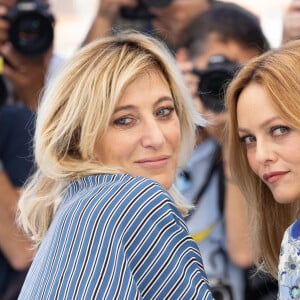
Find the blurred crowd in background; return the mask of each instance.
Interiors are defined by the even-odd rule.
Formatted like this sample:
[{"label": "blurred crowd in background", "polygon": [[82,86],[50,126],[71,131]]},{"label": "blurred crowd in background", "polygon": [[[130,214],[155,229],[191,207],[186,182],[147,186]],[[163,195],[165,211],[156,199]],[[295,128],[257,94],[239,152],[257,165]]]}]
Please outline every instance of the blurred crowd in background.
[{"label": "blurred crowd in background", "polygon": [[[182,193],[190,208],[185,218],[189,232],[202,253],[206,273],[216,300],[268,300],[277,298],[277,282],[259,274],[252,276],[255,271],[254,259],[249,242],[248,233],[250,221],[247,217],[244,200],[230,172],[227,145],[224,132],[227,118],[224,93],[225,87],[238,69],[251,59],[289,40],[299,38],[300,0],[247,1],[243,0],[219,1],[208,0],[170,1],[164,5],[158,0],[159,7],[151,6],[154,2],[148,1],[147,17],[139,18],[128,17],[123,12],[132,12],[133,6],[124,6],[124,0],[40,0],[40,8],[51,28],[41,33],[36,29],[38,22],[15,21],[13,12],[26,10],[27,1],[0,0],[0,50],[4,63],[0,83],[2,87],[0,118],[1,131],[0,138],[0,154],[0,228],[9,228],[0,233],[0,300],[15,300],[26,275],[33,253],[31,243],[15,225],[15,210],[23,190],[23,184],[33,170],[32,136],[35,129],[35,119],[40,98],[50,82],[57,77],[58,71],[78,49],[100,37],[114,35],[125,29],[135,29],[162,39],[174,55],[183,76],[181,82],[186,81],[187,93],[194,100],[195,108],[209,121],[205,127],[197,125],[195,150],[187,165],[181,167],[174,182],[178,190]],[[25,299],[40,299],[38,296]],[[41,43],[43,47],[34,51]],[[134,0],[126,0],[132,4]],[[33,270],[32,275],[38,277]],[[53,34],[53,19],[55,23]]]},{"label": "blurred crowd in background", "polygon": [[[55,44],[56,52],[64,56],[70,56],[82,41],[92,21],[97,9],[98,4],[98,0],[69,0],[65,1],[57,0],[51,0],[50,2],[56,17],[56,36]],[[291,2],[288,0],[266,0],[268,1],[254,0],[250,1],[244,0],[232,0],[231,2],[237,3],[250,10],[260,18],[262,27],[271,45],[275,47],[280,44],[282,35],[282,22],[283,14],[287,6]],[[230,2],[226,0],[224,2]]]}]

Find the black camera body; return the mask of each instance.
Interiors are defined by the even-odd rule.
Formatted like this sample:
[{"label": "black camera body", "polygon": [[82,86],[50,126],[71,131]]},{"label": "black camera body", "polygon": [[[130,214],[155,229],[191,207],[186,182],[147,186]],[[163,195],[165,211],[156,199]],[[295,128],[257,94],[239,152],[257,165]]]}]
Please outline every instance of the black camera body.
[{"label": "black camera body", "polygon": [[9,11],[7,18],[10,23],[9,34],[9,39],[16,51],[17,51],[22,55],[29,57],[37,57],[42,55],[52,46],[54,37],[54,17],[49,10],[45,7],[32,0],[31,1],[21,0]]},{"label": "black camera body", "polygon": [[139,0],[139,2],[137,6],[132,8],[133,7],[122,7],[121,9],[121,13],[122,17],[129,19],[144,19],[156,17],[149,12],[149,7],[153,7],[160,8],[164,7],[168,5],[173,1],[171,0]]},{"label": "black camera body", "polygon": [[215,300],[233,300],[233,293],[232,288],[229,282],[226,281],[228,280],[218,279],[210,279],[209,282],[211,287],[211,291]]},{"label": "black camera body", "polygon": [[193,70],[193,73],[199,76],[198,94],[204,106],[208,109],[214,112],[219,113],[225,111],[225,91],[227,86],[231,81],[236,73],[240,68],[240,64],[234,61],[228,60],[225,56],[221,55],[215,55],[211,56],[207,67],[205,70],[201,70],[197,69]]}]

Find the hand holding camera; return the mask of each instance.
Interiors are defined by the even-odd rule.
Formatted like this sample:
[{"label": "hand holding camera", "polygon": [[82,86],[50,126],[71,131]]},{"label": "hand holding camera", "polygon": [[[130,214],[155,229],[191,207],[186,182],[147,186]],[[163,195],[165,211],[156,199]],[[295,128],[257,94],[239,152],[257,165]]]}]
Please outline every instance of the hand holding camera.
[{"label": "hand holding camera", "polygon": [[2,45],[6,42],[8,41],[8,34],[9,26],[9,22],[6,17],[8,12],[8,10],[5,6],[1,5],[0,6],[0,45]]},{"label": "hand holding camera", "polygon": [[45,76],[47,68],[50,58],[50,56],[39,57],[32,59],[25,57],[16,52],[10,44],[6,44],[1,47],[1,52],[5,59],[6,63],[4,63],[3,73],[4,77],[3,78],[8,86],[8,90],[10,89],[9,86],[11,84],[13,88],[13,99],[24,104],[34,111],[36,110],[40,93],[45,83]]},{"label": "hand holding camera", "polygon": [[224,55],[214,55],[210,57],[207,67],[203,69],[194,69],[193,64],[188,58],[182,49],[177,52],[176,60],[183,75],[188,88],[194,100],[196,110],[205,115],[206,119],[213,125],[205,127],[209,135],[217,140],[221,144],[223,144],[223,136],[224,125],[226,121],[225,96],[225,90],[227,86],[231,81],[238,70],[239,70],[240,66],[237,62],[229,60]]},{"label": "hand holding camera", "polygon": [[53,44],[54,32],[53,28],[54,18],[50,11],[33,0],[21,0],[7,13],[7,18],[10,24],[8,32],[10,41],[16,50],[22,55],[30,57],[35,57],[43,55]]},{"label": "hand holding camera", "polygon": [[208,109],[214,112],[219,113],[225,111],[225,105],[224,100],[226,87],[230,83],[234,76],[237,71],[239,70],[240,66],[237,62],[228,60],[225,56],[221,55],[214,55],[210,57],[210,59],[207,68],[203,70],[196,69],[192,72],[199,76],[198,94],[204,106]]},{"label": "hand holding camera", "polygon": [[47,8],[40,6],[34,1],[23,0],[19,2],[10,9],[0,5],[0,52],[4,60],[3,75],[1,78],[2,84],[0,92],[1,102],[6,102],[3,98],[7,94],[4,90],[8,85],[12,85],[14,93],[13,97],[27,105],[35,111],[39,94],[44,84],[45,75],[52,51],[54,32],[53,28],[54,18]]},{"label": "hand holding camera", "polygon": [[138,4],[138,0],[100,0],[99,3],[98,13],[97,14],[98,16],[106,19],[113,24],[116,20],[120,14],[121,8],[124,7],[133,8],[137,6]]}]

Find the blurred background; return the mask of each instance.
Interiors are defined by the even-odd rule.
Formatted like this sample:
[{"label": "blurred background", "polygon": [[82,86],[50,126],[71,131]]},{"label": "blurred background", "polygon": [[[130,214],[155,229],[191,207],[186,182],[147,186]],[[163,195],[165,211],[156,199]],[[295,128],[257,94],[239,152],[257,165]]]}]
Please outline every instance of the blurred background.
[{"label": "blurred background", "polygon": [[[97,8],[98,0],[50,0],[51,5],[56,17],[56,34],[55,46],[56,52],[65,57],[69,57],[79,46],[85,35],[90,25]],[[231,0],[230,2],[235,2],[249,9],[259,16],[264,31],[270,42],[271,46],[275,47],[278,46],[281,40],[282,30],[282,14],[291,0]]]}]

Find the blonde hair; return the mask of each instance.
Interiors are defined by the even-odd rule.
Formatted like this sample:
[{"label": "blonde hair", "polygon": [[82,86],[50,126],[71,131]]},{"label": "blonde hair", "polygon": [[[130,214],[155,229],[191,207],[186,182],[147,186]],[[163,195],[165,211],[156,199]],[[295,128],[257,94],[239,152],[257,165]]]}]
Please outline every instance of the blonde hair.
[{"label": "blonde hair", "polygon": [[279,254],[282,239],[284,231],[293,221],[299,217],[300,202],[285,204],[280,204],[276,202],[270,190],[264,183],[251,169],[248,162],[244,145],[240,140],[238,133],[237,112],[237,103],[240,95],[244,88],[254,81],[263,86],[269,95],[274,107],[284,121],[291,126],[300,130],[300,41],[293,41],[279,48],[271,50],[260,56],[253,59],[247,64],[243,68],[229,86],[226,97],[229,116],[228,140],[229,154],[229,158],[232,175],[247,200],[252,224],[250,232],[254,251],[259,269],[270,272],[274,278],[277,278]]},{"label": "blonde hair", "polygon": [[[204,125],[204,119],[198,115],[180,72],[173,57],[164,45],[154,38],[135,32],[129,32],[97,40],[80,49],[69,61],[58,76],[49,86],[46,90],[37,114],[36,129],[34,140],[35,159],[37,170],[33,176],[28,182],[19,203],[19,213],[18,221],[38,247],[50,224],[53,216],[69,181],[82,176],[103,173],[115,173],[121,171],[102,164],[94,158],[94,153],[95,144],[107,130],[113,111],[125,88],[134,80],[144,73],[152,69],[157,70],[165,77],[174,98],[175,108],[180,122],[181,138],[180,154],[178,168],[185,165],[186,161],[193,151],[195,135],[195,124]],[[170,191],[180,209],[184,209],[173,186]]]}]

